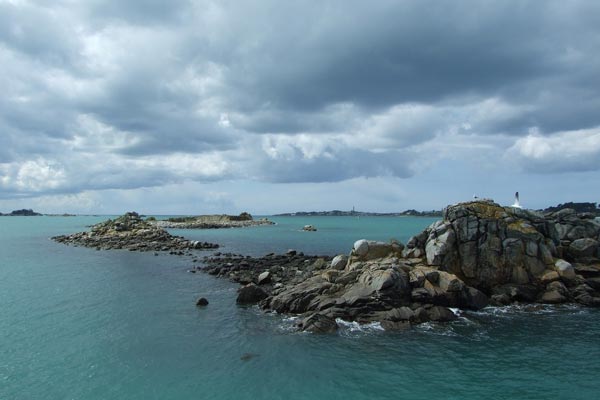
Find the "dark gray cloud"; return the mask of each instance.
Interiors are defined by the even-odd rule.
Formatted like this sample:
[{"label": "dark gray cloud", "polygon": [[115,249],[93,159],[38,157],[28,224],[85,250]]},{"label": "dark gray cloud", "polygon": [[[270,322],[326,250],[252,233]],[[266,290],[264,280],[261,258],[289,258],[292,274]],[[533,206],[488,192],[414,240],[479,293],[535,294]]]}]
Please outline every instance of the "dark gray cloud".
[{"label": "dark gray cloud", "polygon": [[[329,182],[375,176],[409,178],[421,170],[414,165],[433,165],[428,158],[455,157],[450,150],[439,150],[442,142],[456,147],[459,155],[475,147],[519,165],[526,171],[596,171],[600,166],[594,160],[598,136],[592,133],[600,124],[600,3],[588,1],[510,1],[500,2],[380,1],[368,4],[360,1],[291,2],[269,1],[87,1],[64,0],[51,2],[23,1],[0,2],[0,129],[0,192],[5,197],[99,189],[157,186],[187,180],[210,181],[234,177],[272,182]],[[564,138],[587,141],[588,148],[575,146],[569,157],[557,157]],[[425,155],[431,149],[438,149],[441,154]],[[551,148],[544,153],[531,147]]]},{"label": "dark gray cloud", "polygon": [[335,182],[358,177],[366,178],[379,176],[398,177],[406,178],[412,176],[414,172],[410,169],[410,164],[414,157],[407,152],[392,151],[381,153],[377,153],[356,149],[341,149],[334,151],[326,149],[326,153],[317,157],[309,158],[303,157],[299,149],[295,149],[293,155],[287,159],[275,158],[266,158],[261,160],[257,166],[260,179],[275,183],[330,182]]}]

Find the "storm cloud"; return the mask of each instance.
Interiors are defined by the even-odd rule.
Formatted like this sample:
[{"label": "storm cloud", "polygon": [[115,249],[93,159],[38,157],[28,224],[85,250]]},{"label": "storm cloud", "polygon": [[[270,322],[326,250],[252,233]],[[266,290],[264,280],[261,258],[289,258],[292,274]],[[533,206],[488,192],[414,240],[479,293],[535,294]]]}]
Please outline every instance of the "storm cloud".
[{"label": "storm cloud", "polygon": [[[348,183],[370,178],[423,191],[420,180],[441,177],[426,206],[443,207],[443,192],[452,193],[445,168],[449,162],[462,171],[485,169],[488,180],[498,176],[498,185],[507,185],[501,175],[510,170],[520,185],[550,175],[558,180],[577,172],[600,181],[600,4],[589,1],[508,1],[497,3],[474,1],[380,1],[373,3],[354,1],[170,1],[56,1],[0,0],[0,200],[61,196],[60,208],[68,196],[110,190],[137,190],[191,184],[209,185],[215,193],[235,180],[249,190],[328,182],[350,191]],[[405,196],[398,208],[421,208]],[[461,177],[478,186],[484,179],[475,174]],[[234,200],[218,196],[224,207],[236,208]],[[389,207],[375,200],[369,207]],[[597,189],[586,194],[600,196]]]}]

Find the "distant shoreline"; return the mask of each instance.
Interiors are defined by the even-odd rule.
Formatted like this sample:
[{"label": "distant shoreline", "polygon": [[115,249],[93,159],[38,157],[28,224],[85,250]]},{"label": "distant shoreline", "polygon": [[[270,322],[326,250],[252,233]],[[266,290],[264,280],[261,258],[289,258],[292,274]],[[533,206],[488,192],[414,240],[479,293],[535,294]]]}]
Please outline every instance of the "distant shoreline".
[{"label": "distant shoreline", "polygon": [[297,216],[301,217],[312,216],[328,216],[359,217],[402,217],[406,216],[417,217],[442,217],[442,211],[437,211],[433,210],[429,211],[423,211],[409,210],[401,212],[384,213],[352,211],[345,211],[333,210],[331,211],[320,211],[300,212],[276,214],[272,216],[278,217],[283,216]]}]

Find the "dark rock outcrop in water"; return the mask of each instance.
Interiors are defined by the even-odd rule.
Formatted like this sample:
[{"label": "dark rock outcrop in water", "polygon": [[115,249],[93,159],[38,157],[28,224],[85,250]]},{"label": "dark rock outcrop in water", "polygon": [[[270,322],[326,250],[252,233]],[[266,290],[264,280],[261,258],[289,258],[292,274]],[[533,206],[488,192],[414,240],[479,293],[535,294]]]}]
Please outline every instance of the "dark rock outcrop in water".
[{"label": "dark rock outcrop in water", "polygon": [[110,220],[91,226],[91,231],[53,237],[55,241],[62,243],[102,249],[125,249],[133,251],[162,251],[181,252],[196,249],[214,249],[220,247],[216,244],[188,240],[178,236],[173,236],[163,229],[157,227],[144,220],[135,212],[129,212],[114,220]]},{"label": "dark rock outcrop in water", "polygon": [[[262,288],[268,296],[259,302],[261,308],[281,313],[300,314],[304,316],[299,328],[318,332],[335,330],[331,322],[338,318],[349,321],[367,322],[380,321],[385,329],[402,329],[411,324],[429,321],[452,321],[457,316],[448,308],[481,309],[490,302],[498,305],[520,302],[556,303],[573,302],[591,306],[600,306],[600,223],[587,214],[578,214],[570,209],[546,215],[510,207],[502,207],[490,201],[475,201],[451,206],[444,210],[444,218],[409,240],[407,245],[360,240],[355,243],[349,256],[338,256],[333,259],[310,257],[293,253],[283,256],[270,255],[261,259],[243,258],[213,258],[207,260],[206,272]],[[262,283],[258,277],[268,271],[269,279]]]}]

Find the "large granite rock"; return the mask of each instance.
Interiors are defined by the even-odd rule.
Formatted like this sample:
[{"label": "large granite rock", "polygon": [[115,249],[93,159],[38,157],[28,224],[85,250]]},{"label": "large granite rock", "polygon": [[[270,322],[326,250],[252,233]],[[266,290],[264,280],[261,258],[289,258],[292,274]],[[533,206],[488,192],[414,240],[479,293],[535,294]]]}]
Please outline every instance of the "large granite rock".
[{"label": "large granite rock", "polygon": [[266,292],[262,288],[251,283],[243,287],[238,290],[238,296],[236,300],[237,304],[246,305],[255,304],[262,300],[268,296]]},{"label": "large granite rock", "polygon": [[[425,255],[424,261],[428,265],[455,274],[467,284],[488,292],[495,287],[509,283],[521,285],[540,285],[543,276],[550,270],[555,270],[555,259],[566,258],[568,261],[590,263],[598,262],[598,243],[597,239],[600,234],[600,223],[585,216],[580,218],[573,210],[565,210],[547,215],[511,207],[502,207],[490,201],[475,201],[447,207],[444,211],[444,219],[433,224],[421,234],[409,241],[405,252],[419,253]],[[567,272],[568,277],[560,275],[566,279],[574,278]]]}]

